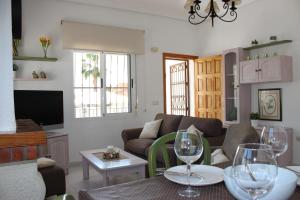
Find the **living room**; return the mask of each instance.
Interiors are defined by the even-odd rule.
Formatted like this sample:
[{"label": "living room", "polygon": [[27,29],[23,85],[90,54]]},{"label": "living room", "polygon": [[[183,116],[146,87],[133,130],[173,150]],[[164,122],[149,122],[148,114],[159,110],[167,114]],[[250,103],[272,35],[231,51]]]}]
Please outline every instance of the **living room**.
[{"label": "living room", "polygon": [[[74,166],[82,170],[81,164],[82,158],[81,151],[104,148],[111,146],[124,148],[121,134],[124,129],[142,128],[146,122],[152,121],[158,113],[163,113],[165,108],[163,68],[163,53],[170,53],[196,56],[201,59],[211,56],[222,55],[224,51],[241,47],[256,46],[251,44],[254,40],[258,41],[258,45],[270,42],[270,36],[275,36],[278,41],[293,40],[289,43],[258,49],[250,50],[249,59],[270,57],[276,54],[292,57],[292,81],[284,81],[250,84],[250,93],[251,97],[248,101],[252,113],[259,113],[259,89],[281,89],[281,116],[279,121],[260,120],[262,124],[283,125],[293,130],[292,141],[288,148],[293,154],[291,165],[300,166],[300,159],[297,155],[300,150],[300,127],[298,119],[300,97],[297,92],[300,85],[298,64],[300,64],[300,30],[297,22],[300,18],[298,10],[300,3],[296,0],[283,1],[275,0],[242,0],[242,4],[237,6],[238,17],[234,22],[226,23],[216,18],[212,27],[210,16],[205,22],[195,26],[188,22],[188,9],[184,8],[186,1],[117,1],[93,0],[89,1],[73,0],[59,0],[55,1],[45,0],[22,0],[22,34],[18,50],[19,56],[32,56],[43,57],[43,51],[39,39],[43,36],[50,38],[51,43],[47,50],[47,58],[58,58],[56,62],[12,60],[11,33],[5,29],[0,30],[3,41],[7,42],[7,46],[0,45],[1,58],[4,67],[0,67],[0,89],[3,94],[0,101],[0,131],[6,133],[14,130],[14,122],[15,118],[14,109],[13,90],[63,91],[63,128],[49,131],[67,134],[68,138],[68,153],[70,170]],[[131,106],[130,112],[118,114],[110,114],[103,111],[98,117],[76,117],[75,105],[74,62],[74,52],[96,50],[88,47],[76,48],[66,47],[67,43],[65,33],[69,22],[75,22],[80,25],[90,25],[93,30],[105,26],[132,30],[137,34],[143,34],[142,52],[134,53],[134,58],[130,82],[132,81]],[[11,27],[9,8],[7,1],[1,1],[0,26]],[[47,79],[39,81],[32,79],[32,71],[47,73]],[[14,81],[11,66],[14,62],[19,68]],[[222,10],[222,0],[217,0],[220,10]],[[95,52],[111,51],[107,48]],[[76,199],[79,194],[72,194]],[[127,35],[123,39],[132,38]],[[204,6],[210,1],[206,0]]]}]

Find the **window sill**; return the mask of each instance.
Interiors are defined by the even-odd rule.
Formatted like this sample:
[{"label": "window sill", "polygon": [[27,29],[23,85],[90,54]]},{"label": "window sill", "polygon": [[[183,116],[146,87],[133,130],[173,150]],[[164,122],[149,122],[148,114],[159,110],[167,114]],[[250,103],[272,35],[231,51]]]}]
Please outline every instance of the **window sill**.
[{"label": "window sill", "polygon": [[103,121],[110,120],[114,120],[131,119],[137,117],[137,113],[136,112],[132,112],[130,113],[121,113],[107,114],[103,116],[97,117],[93,117],[77,118],[73,118],[76,120],[86,121],[90,121],[103,120]]}]

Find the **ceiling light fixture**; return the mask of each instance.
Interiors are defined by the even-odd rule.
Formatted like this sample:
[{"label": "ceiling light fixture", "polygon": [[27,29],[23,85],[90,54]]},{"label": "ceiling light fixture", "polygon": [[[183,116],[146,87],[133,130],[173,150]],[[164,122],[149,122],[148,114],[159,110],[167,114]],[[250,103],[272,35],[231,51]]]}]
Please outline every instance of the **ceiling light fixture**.
[{"label": "ceiling light fixture", "polygon": [[190,8],[190,9],[189,13],[188,11],[189,17],[188,19],[191,24],[196,25],[200,24],[205,21],[208,17],[211,17],[212,21],[212,26],[214,26],[214,19],[217,18],[223,21],[224,22],[232,22],[236,20],[237,18],[237,11],[236,13],[237,7],[235,6],[241,4],[241,0],[221,0],[223,4],[222,9],[223,7],[223,11],[221,12],[217,2],[216,0],[208,0],[210,1],[207,5],[207,7],[202,11],[204,12],[201,11],[202,5],[202,1],[200,0],[187,0],[185,6],[185,8]]}]

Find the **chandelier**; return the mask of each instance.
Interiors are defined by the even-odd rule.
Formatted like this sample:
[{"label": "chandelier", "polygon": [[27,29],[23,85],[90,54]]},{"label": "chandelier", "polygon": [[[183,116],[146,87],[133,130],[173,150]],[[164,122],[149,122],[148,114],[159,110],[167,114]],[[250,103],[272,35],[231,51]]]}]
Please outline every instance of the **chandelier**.
[{"label": "chandelier", "polygon": [[216,17],[224,22],[232,22],[236,20],[237,18],[237,11],[236,13],[237,8],[236,6],[240,4],[242,0],[220,0],[222,4],[223,2],[222,11],[219,8],[218,3],[214,0],[208,0],[211,1],[207,4],[206,8],[201,11],[202,5],[202,1],[200,0],[187,0],[185,6],[185,8],[189,8],[189,17],[188,19],[191,24],[196,25],[200,24],[210,17],[212,21],[212,26],[214,26],[214,21]]}]

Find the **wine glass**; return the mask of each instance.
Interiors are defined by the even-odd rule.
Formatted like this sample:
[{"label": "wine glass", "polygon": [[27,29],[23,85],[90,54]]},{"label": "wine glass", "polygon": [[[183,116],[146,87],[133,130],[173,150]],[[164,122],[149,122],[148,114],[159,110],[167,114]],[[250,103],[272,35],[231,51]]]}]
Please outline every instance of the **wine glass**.
[{"label": "wine glass", "polygon": [[240,144],[237,149],[236,154],[234,158],[232,169],[233,178],[238,186],[243,190],[249,193],[252,199],[255,200],[264,196],[270,192],[274,186],[278,171],[277,166],[276,158],[272,149],[270,145],[255,143],[249,143],[247,144]]},{"label": "wine glass", "polygon": [[174,149],[176,154],[179,159],[187,164],[187,179],[188,187],[185,189],[178,191],[179,195],[185,197],[196,197],[200,195],[200,192],[192,189],[190,185],[191,165],[194,162],[198,160],[203,152],[203,145],[201,137],[196,131],[179,130],[176,136],[174,145]]},{"label": "wine glass", "polygon": [[278,157],[286,152],[288,148],[287,134],[285,129],[284,126],[264,126],[261,133],[260,142],[263,144],[267,144],[271,146],[276,156],[277,157]]}]

